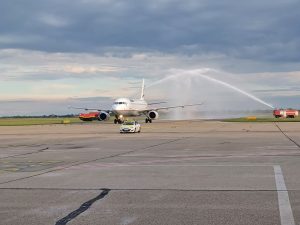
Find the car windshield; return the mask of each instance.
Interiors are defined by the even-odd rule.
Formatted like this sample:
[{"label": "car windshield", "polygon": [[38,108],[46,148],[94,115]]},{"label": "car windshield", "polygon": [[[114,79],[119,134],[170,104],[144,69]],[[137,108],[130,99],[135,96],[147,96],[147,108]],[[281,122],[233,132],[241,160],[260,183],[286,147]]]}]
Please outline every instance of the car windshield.
[{"label": "car windshield", "polygon": [[134,122],[124,122],[124,125],[134,125]]}]

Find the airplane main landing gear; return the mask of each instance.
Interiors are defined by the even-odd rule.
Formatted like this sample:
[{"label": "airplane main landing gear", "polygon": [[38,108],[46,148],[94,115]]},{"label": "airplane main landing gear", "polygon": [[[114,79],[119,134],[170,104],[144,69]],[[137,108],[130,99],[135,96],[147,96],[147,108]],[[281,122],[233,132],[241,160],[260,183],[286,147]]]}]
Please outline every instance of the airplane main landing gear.
[{"label": "airplane main landing gear", "polygon": [[114,119],[114,124],[122,124],[123,121],[119,119]]},{"label": "airplane main landing gear", "polygon": [[147,122],[152,123],[152,119],[146,118],[145,121],[145,123],[149,123]]}]

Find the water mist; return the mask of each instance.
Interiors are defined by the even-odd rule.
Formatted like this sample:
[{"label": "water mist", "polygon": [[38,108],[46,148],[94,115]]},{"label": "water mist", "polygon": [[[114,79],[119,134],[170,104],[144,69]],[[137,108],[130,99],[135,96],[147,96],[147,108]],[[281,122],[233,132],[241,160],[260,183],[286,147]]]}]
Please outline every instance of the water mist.
[{"label": "water mist", "polygon": [[[234,109],[249,111],[257,109],[257,107],[264,110],[267,108],[258,107],[259,104],[271,109],[275,108],[272,105],[232,84],[231,84],[215,77],[221,74],[224,80],[227,75],[227,80],[230,76],[229,75],[216,70],[208,68],[191,70],[186,71],[178,70],[173,72],[168,76],[153,83],[147,86],[147,91],[146,96],[154,92],[161,93],[160,95],[163,99],[168,101],[169,105],[187,104],[204,102],[204,106],[197,107],[198,113],[198,119],[199,117],[199,109],[202,110],[211,111],[205,117],[213,118],[219,117],[221,116],[216,116],[217,112],[236,110]],[[190,108],[185,108],[184,111],[178,110],[174,111],[173,118],[179,119],[191,119],[193,113],[195,114],[196,109],[192,107]],[[230,118],[238,115],[229,115]],[[202,112],[200,116],[204,116]],[[260,103],[255,105],[255,102]],[[215,113],[215,117],[214,117],[213,113]],[[238,116],[244,116],[242,114]]]}]

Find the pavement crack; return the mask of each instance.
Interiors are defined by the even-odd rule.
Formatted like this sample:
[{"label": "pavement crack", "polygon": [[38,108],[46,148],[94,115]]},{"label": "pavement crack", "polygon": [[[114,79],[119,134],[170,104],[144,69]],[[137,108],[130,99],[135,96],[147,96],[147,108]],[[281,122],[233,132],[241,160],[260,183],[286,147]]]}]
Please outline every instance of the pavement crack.
[{"label": "pavement crack", "polygon": [[81,162],[82,161],[77,161],[72,163],[72,164],[61,168],[61,167],[56,168],[51,170],[36,174],[24,177],[18,178],[11,180],[3,182],[0,182],[0,185],[28,179],[42,175],[50,173],[57,171],[59,171],[70,168],[76,166],[82,165],[94,162],[101,160],[104,160],[113,158],[136,152],[141,151],[143,151],[155,147],[171,143],[175,142],[189,138],[190,137],[183,137],[185,138],[181,138],[170,140],[166,142],[161,143],[149,146],[139,149],[131,150],[126,152],[122,152],[117,154],[115,154],[108,156],[103,157],[90,160]]},{"label": "pavement crack", "polygon": [[289,140],[293,143],[300,149],[300,144],[299,144],[285,133],[278,125],[278,124],[274,122],[275,125],[282,134]]},{"label": "pavement crack", "polygon": [[168,144],[182,140],[189,138],[190,137],[183,137],[185,138],[180,138],[171,140],[166,142],[161,143],[152,145],[150,146],[145,147],[141,149],[132,150],[127,152],[121,153],[107,158],[111,158],[119,156],[125,156],[125,155],[133,153],[142,151],[157,147],[163,145]]},{"label": "pavement crack", "polygon": [[74,211],[70,213],[65,217],[59,220],[54,224],[56,225],[64,225],[66,224],[77,217],[78,216],[90,208],[95,202],[104,198],[110,191],[110,189],[101,189],[102,191],[99,195],[94,198],[91,199],[83,203],[79,208]]},{"label": "pavement crack", "polygon": [[30,152],[19,154],[9,156],[3,157],[0,158],[1,159],[13,158],[21,156],[29,155],[33,154],[42,153],[44,151],[49,149],[49,147],[46,147],[32,152]]},{"label": "pavement crack", "polygon": [[40,147],[44,145],[42,144],[36,144],[34,145],[14,145],[0,146],[0,148],[9,148],[24,147]]}]

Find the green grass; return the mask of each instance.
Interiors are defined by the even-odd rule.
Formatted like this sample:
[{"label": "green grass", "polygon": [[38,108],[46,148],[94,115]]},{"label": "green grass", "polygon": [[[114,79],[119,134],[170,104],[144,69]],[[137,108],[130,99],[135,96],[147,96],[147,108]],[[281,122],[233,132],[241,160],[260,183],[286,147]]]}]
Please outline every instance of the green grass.
[{"label": "green grass", "polygon": [[64,122],[68,123],[68,120],[70,124],[75,123],[81,123],[82,121],[78,118],[74,118],[76,117],[72,118],[0,118],[0,126],[17,126],[36,125],[42,125],[59,124],[63,124]]},{"label": "green grass", "polygon": [[247,117],[243,118],[239,118],[225,119],[221,121],[226,122],[300,122],[300,117],[292,118],[281,118],[265,117],[258,117],[254,120],[255,119],[247,119]]},{"label": "green grass", "polygon": [[[85,123],[78,118],[74,117],[70,118],[0,118],[0,126],[19,126],[40,125],[62,124],[69,121],[70,124],[77,123]],[[282,118],[262,117],[257,117],[256,120],[244,118],[240,118],[224,119],[221,121],[226,122],[300,122],[300,117],[294,118]],[[85,122],[88,123],[92,123],[90,122]]]}]

